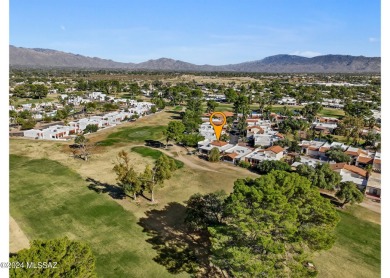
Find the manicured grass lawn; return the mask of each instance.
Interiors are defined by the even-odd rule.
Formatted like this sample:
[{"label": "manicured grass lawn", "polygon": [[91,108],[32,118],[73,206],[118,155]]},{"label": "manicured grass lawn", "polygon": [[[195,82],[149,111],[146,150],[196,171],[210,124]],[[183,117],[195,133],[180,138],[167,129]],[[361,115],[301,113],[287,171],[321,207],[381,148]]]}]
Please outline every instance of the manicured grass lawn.
[{"label": "manicured grass lawn", "polygon": [[48,94],[46,98],[39,99],[27,98],[18,98],[12,105],[16,106],[19,105],[30,103],[34,103],[37,104],[40,102],[46,102],[57,101],[58,99],[59,94]]},{"label": "manicured grass lawn", "polygon": [[141,127],[125,127],[116,132],[109,134],[105,140],[98,142],[98,145],[105,146],[110,146],[118,143],[137,142],[143,142],[146,140],[159,140],[163,139],[163,130],[167,127],[163,126],[145,126]]},{"label": "manicured grass lawn", "polygon": [[344,111],[339,109],[325,108],[323,108],[319,114],[326,117],[331,117],[340,118],[345,115]]},{"label": "manicured grass lawn", "polygon": [[181,106],[176,106],[172,109],[175,111],[180,111],[184,108]]},{"label": "manicured grass lawn", "polygon": [[[319,273],[318,277],[380,277],[381,257],[381,229],[380,225],[369,222],[356,217],[349,212],[340,211],[341,220],[336,228],[337,240],[331,250],[316,254],[314,261],[318,267]],[[359,214],[365,208],[359,208]]]},{"label": "manicured grass lawn", "polygon": [[[132,213],[126,210],[105,194],[98,194],[87,188],[88,183],[82,179],[77,173],[57,162],[46,159],[37,159],[33,160],[20,156],[10,155],[10,212],[30,240],[35,239],[46,239],[67,236],[71,239],[85,241],[90,245],[96,258],[96,264],[98,277],[172,277],[164,267],[152,261],[156,254],[150,245],[146,242],[147,236],[142,232],[142,228],[137,224],[137,220]],[[175,277],[188,277],[182,274]]]},{"label": "manicured grass lawn", "polygon": [[[142,230],[133,212],[140,218],[144,216],[144,207],[137,207],[132,203],[126,203],[125,207],[129,207],[132,212],[126,210],[114,200],[106,194],[98,194],[87,188],[88,183],[81,178],[78,173],[59,163],[48,159],[30,159],[19,156],[11,155],[10,162],[10,213],[30,239],[41,238],[55,238],[65,236],[89,243],[97,259],[97,270],[100,277],[172,277],[165,268],[154,261],[156,253],[153,249],[153,245],[147,242],[149,237]],[[315,254],[314,261],[319,271],[318,277],[380,277],[380,226],[362,219],[378,221],[378,214],[361,207],[351,207],[340,212],[341,220],[336,229],[338,239],[332,249]],[[156,195],[160,203],[156,209],[161,210],[168,202],[181,202],[188,199],[190,195],[199,192],[204,193],[222,189],[230,193],[234,179],[243,178],[234,171],[217,173],[197,170],[185,167],[175,173],[165,186],[157,190]],[[146,157],[156,159],[161,152],[147,147],[136,147],[131,150]],[[185,273],[176,277],[188,277]],[[101,168],[97,167],[96,172]]]},{"label": "manicured grass lawn", "polygon": [[[136,147],[131,148],[131,150],[143,156],[144,157],[150,157],[156,160],[163,154],[161,151],[157,150],[147,147],[140,146],[136,146]],[[180,161],[173,158],[177,166],[179,169],[183,167],[184,165],[184,163]]]}]

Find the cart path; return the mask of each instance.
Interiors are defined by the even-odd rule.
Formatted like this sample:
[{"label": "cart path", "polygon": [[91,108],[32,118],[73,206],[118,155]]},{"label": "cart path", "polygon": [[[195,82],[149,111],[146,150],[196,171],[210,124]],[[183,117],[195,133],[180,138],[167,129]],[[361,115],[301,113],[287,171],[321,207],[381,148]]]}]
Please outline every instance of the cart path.
[{"label": "cart path", "polygon": [[23,231],[21,229],[18,224],[13,218],[10,214],[9,219],[9,241],[10,239],[9,246],[9,252],[11,253],[15,253],[25,248],[29,248],[29,241],[27,237]]}]

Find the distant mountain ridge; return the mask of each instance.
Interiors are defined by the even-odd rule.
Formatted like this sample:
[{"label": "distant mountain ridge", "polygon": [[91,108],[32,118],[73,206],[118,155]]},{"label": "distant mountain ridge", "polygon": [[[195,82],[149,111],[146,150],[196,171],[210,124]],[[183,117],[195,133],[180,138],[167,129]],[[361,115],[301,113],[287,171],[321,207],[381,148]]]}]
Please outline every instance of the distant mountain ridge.
[{"label": "distant mountain ridge", "polygon": [[187,71],[221,71],[244,72],[285,73],[380,73],[381,69],[381,57],[375,57],[354,56],[346,55],[324,55],[311,58],[293,55],[282,54],[267,57],[261,60],[219,66],[207,65],[197,65],[183,61],[166,58],[162,58],[139,63],[124,63],[95,57],[91,57],[54,50],[39,48],[29,48],[17,47],[10,45],[9,49],[10,59],[10,67],[31,68],[62,68],[85,69],[113,69],[136,70]]}]

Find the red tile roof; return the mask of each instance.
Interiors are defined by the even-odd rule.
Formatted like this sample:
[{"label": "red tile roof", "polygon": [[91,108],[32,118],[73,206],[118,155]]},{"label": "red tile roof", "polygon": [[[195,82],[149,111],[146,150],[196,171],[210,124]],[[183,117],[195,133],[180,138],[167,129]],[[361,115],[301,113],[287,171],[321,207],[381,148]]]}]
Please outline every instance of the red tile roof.
[{"label": "red tile roof", "polygon": [[209,144],[220,147],[224,146],[228,144],[227,142],[214,140],[214,141]]},{"label": "red tile roof", "polygon": [[225,154],[225,156],[227,156],[233,159],[238,156],[238,154],[234,152],[232,153]]},{"label": "red tile roof", "polygon": [[359,156],[357,160],[357,162],[367,164],[367,163],[371,163],[373,160],[373,158],[369,157]]},{"label": "red tile roof", "polygon": [[331,149],[328,147],[320,147],[319,150],[320,152],[324,153],[329,150]]},{"label": "red tile roof", "polygon": [[276,145],[274,146],[272,146],[264,150],[267,151],[271,151],[277,154],[285,150],[280,146]]},{"label": "red tile roof", "polygon": [[336,163],[334,164],[330,164],[330,168],[333,170],[335,170],[344,169],[352,172],[364,177],[366,177],[367,171],[358,167],[351,165],[346,164],[348,163]]}]

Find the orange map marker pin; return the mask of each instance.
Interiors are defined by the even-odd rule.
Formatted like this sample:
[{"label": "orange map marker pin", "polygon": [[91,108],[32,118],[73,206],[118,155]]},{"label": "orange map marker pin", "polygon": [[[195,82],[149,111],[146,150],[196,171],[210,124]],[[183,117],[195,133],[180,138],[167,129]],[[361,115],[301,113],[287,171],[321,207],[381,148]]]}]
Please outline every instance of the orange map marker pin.
[{"label": "orange map marker pin", "polygon": [[[213,112],[210,117],[210,124],[213,126],[216,137],[218,141],[219,141],[222,131],[223,127],[226,123],[226,117],[224,113],[220,112]],[[218,118],[222,118],[215,115],[221,115],[223,119],[221,124],[220,125],[216,125],[213,121],[213,116],[216,116]]]}]

